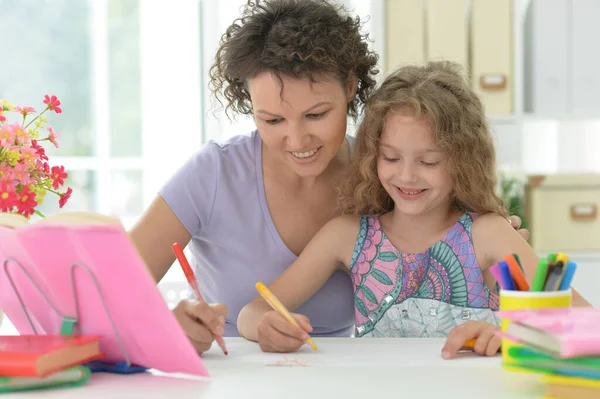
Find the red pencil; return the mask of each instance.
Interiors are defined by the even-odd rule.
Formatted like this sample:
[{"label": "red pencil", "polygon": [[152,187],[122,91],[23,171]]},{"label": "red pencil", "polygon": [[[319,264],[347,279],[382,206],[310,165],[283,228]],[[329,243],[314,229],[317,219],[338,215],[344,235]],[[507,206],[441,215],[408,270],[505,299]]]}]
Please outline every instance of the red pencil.
[{"label": "red pencil", "polygon": [[[179,243],[174,243],[172,247],[173,251],[181,266],[187,280],[190,286],[194,292],[195,296],[198,301],[205,301],[199,289],[197,281],[194,274],[184,253],[182,248]],[[215,338],[219,346],[225,355],[229,354],[222,336],[216,335]]]}]

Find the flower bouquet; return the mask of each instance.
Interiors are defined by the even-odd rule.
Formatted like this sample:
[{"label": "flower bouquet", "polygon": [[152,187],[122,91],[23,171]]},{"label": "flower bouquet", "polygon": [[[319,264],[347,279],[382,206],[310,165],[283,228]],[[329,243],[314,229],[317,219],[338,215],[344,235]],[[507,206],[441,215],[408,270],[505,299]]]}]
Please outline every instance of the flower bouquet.
[{"label": "flower bouquet", "polygon": [[[67,177],[64,166],[51,166],[48,157],[42,144],[50,143],[58,148],[59,133],[53,130],[44,116],[46,112],[62,113],[61,104],[56,96],[45,95],[43,102],[45,106],[41,112],[37,113],[36,109],[30,106],[16,106],[6,100],[0,100],[0,212],[17,213],[29,218],[34,214],[44,216],[38,209],[48,192],[57,196],[60,209],[66,204],[72,193],[72,189],[61,190]],[[15,116],[14,121],[9,120],[10,116]]]}]

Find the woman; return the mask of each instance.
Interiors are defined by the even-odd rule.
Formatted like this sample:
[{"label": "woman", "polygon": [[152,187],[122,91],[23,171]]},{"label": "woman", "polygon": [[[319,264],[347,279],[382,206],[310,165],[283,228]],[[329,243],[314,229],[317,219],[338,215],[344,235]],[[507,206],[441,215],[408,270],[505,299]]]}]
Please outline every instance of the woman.
[{"label": "woman", "polygon": [[[360,33],[360,20],[348,17],[341,8],[321,0],[273,0],[264,2],[248,2],[241,16],[225,32],[211,72],[212,90],[226,106],[226,110],[255,116],[257,130],[250,136],[237,136],[223,144],[209,143],[194,156],[169,180],[130,234],[157,282],[163,277],[175,259],[171,251],[172,243],[191,244],[195,273],[208,303],[221,303],[213,305],[184,300],[173,311],[198,353],[209,349],[215,334],[228,336],[237,335],[236,321],[240,309],[256,296],[254,285],[258,280],[268,284],[293,263],[309,241],[323,225],[338,214],[336,186],[345,167],[351,146],[346,138],[347,117],[356,117],[375,84],[377,56],[368,48],[367,38]],[[337,271],[318,292],[296,312],[309,316],[314,336],[350,336],[353,331],[352,287],[348,275]],[[515,217],[513,226],[519,227],[520,221]]]}]

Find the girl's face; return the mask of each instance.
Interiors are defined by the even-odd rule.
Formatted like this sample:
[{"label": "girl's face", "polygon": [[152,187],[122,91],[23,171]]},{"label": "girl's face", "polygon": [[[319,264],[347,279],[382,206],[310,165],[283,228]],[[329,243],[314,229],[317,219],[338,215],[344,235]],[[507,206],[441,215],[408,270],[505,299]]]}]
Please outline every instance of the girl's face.
[{"label": "girl's face", "polygon": [[402,112],[395,112],[387,117],[381,135],[379,153],[377,164],[378,176],[382,184],[395,203],[395,209],[402,213],[410,215],[419,215],[425,212],[442,207],[450,206],[453,184],[446,155],[442,153],[434,141],[434,135],[430,124],[427,119],[414,117]]},{"label": "girl's face", "polygon": [[319,78],[316,82],[311,83],[308,78],[298,79],[282,76],[283,87],[277,77],[267,71],[247,81],[253,107],[253,112],[259,133],[266,148],[277,160],[286,165],[301,177],[316,177],[323,173],[340,149],[345,138],[347,121],[347,104],[355,96],[355,89],[347,89],[336,79]]}]

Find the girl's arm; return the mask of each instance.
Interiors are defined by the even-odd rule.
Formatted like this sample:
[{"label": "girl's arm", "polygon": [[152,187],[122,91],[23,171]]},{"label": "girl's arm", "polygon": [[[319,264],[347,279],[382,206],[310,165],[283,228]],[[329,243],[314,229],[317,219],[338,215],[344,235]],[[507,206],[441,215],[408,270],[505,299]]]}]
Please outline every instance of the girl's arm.
[{"label": "girl's arm", "polygon": [[[326,282],[336,270],[341,268],[347,272],[359,231],[359,224],[357,216],[341,216],[330,221],[315,235],[298,258],[285,272],[268,286],[273,293],[288,310],[292,311],[300,306],[317,292]],[[240,335],[250,340],[258,341],[258,327],[266,313],[273,309],[259,296],[241,310],[238,316],[237,324]],[[293,326],[282,319],[278,321],[285,327],[288,323],[291,330]]]},{"label": "girl's arm", "polygon": [[[515,253],[518,255],[525,273],[525,277],[530,285],[536,271],[538,260],[538,256],[525,240],[517,233],[505,219],[498,215],[490,213],[479,217],[473,222],[472,231],[473,242],[477,259],[484,273],[489,278],[490,274],[487,270],[490,266],[502,260],[506,255]],[[580,294],[576,290],[572,289],[573,299],[573,306],[578,307],[592,307],[592,305]]]}]

